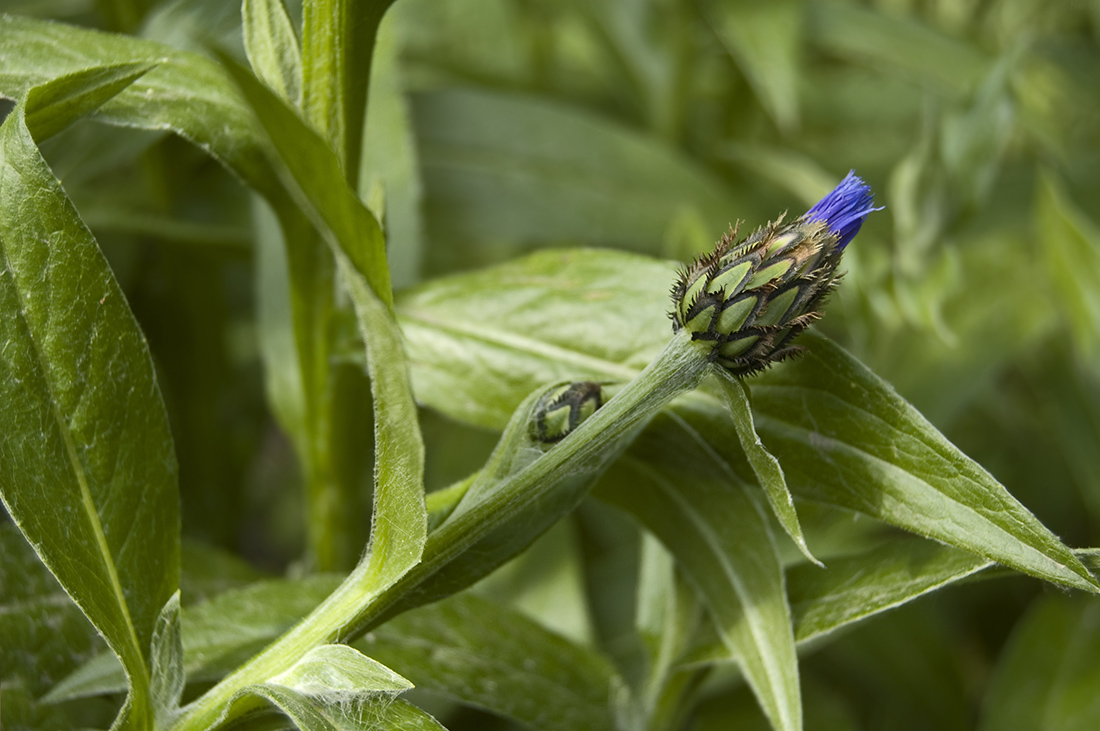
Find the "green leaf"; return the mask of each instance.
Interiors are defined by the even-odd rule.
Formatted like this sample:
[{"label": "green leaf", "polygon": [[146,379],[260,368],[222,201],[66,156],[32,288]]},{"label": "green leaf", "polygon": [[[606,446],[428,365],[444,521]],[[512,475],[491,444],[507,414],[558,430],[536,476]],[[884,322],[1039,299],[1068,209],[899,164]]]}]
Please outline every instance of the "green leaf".
[{"label": "green leaf", "polygon": [[113,66],[98,66],[78,71],[44,85],[33,87],[28,90],[24,105],[26,125],[39,143],[63,130],[76,119],[92,113],[154,67],[156,63],[130,63]]},{"label": "green leaf", "polygon": [[739,442],[757,479],[764,490],[773,511],[782,526],[808,560],[823,568],[822,563],[814,557],[806,544],[792,498],[788,489],[782,468],[777,459],[765,448],[756,432],[752,417],[751,395],[745,382],[731,375],[723,369],[715,369],[721,398],[732,418]]},{"label": "green leaf", "polygon": [[423,560],[380,602],[374,622],[458,591],[486,575],[523,550],[564,515],[577,506],[595,480],[629,444],[635,434],[664,404],[698,384],[707,364],[686,334],[677,337],[632,381],[566,437],[547,450],[534,439],[532,427],[537,407],[548,386],[537,389],[519,406],[484,469],[474,479],[450,514],[429,537]]},{"label": "green leaf", "polygon": [[282,0],[242,0],[242,16],[245,48],[253,70],[260,79],[279,94],[286,101],[297,106],[301,99],[302,62],[297,35]]},{"label": "green leaf", "polygon": [[999,483],[991,475],[957,449],[894,390],[846,352],[822,336],[810,332],[800,340],[809,349],[806,357],[771,371],[752,385],[758,430],[773,453],[780,459],[795,495],[866,514],[905,529],[972,552],[1037,577],[1092,592],[1100,591],[1100,586],[1078,559]]},{"label": "green leaf", "polygon": [[710,231],[721,231],[729,224],[730,196],[726,185],[665,144],[610,121],[545,99],[486,91],[452,89],[413,95],[412,106],[425,185],[426,237],[431,247],[427,266],[435,273],[482,262],[492,255],[488,242],[518,242],[526,245],[571,243],[614,246],[658,252],[664,232],[677,213],[685,209],[698,210]]},{"label": "green leaf", "polygon": [[367,657],[357,650],[347,645],[332,644],[313,648],[288,670],[271,679],[269,683],[293,689],[318,698],[337,700],[362,693],[379,693],[396,694],[413,687],[412,683],[383,665]]},{"label": "green leaf", "polygon": [[302,107],[306,118],[335,154],[338,165],[350,186],[356,188],[367,97],[367,89],[377,30],[382,17],[393,0],[314,0],[303,5],[302,72]]},{"label": "green leaf", "polygon": [[414,389],[419,399],[453,418],[481,426],[501,430],[521,401],[540,385],[565,380],[628,381],[661,350],[671,333],[666,292],[675,276],[675,267],[668,263],[608,250],[542,251],[498,267],[439,279],[402,293],[398,301],[399,318],[409,353]]},{"label": "green leaf", "polygon": [[830,560],[826,571],[811,565],[794,566],[787,573],[788,594],[797,642],[803,642],[823,636],[839,628],[915,599],[978,572],[991,565],[990,561],[970,553],[916,537],[899,536],[864,554]]},{"label": "green leaf", "polygon": [[229,57],[222,55],[223,64],[240,89],[271,143],[282,178],[312,222],[328,237],[333,248],[344,253],[361,277],[365,277],[376,298],[391,306],[392,298],[383,234],[377,221],[344,180],[338,159],[319,135],[307,126],[298,114]]},{"label": "green leaf", "polygon": [[[41,157],[24,122],[23,106],[17,106],[0,129],[0,206],[11,213],[0,220],[0,247],[4,268],[0,278],[0,341],[7,343],[0,369],[0,400],[7,405],[3,449],[7,456],[0,468],[0,495],[15,522],[45,563],[123,661],[135,689],[131,697],[139,718],[145,714],[148,675],[146,656],[159,610],[177,590],[179,579],[179,520],[175,458],[168,422],[145,341],[97,245]],[[80,98],[70,79],[60,81],[63,97]],[[35,92],[43,107],[55,96],[51,88]],[[67,107],[73,114],[86,111],[85,103]],[[60,124],[61,116],[50,116],[52,126]],[[91,96],[98,95],[93,74]]]},{"label": "green leaf", "polygon": [[163,44],[56,23],[7,15],[0,17],[0,53],[6,61],[0,69],[0,94],[19,99],[30,87],[95,66],[157,63],[157,67],[102,106],[95,117],[99,120],[123,126],[172,131],[208,152],[266,195],[274,195],[274,176],[262,153],[257,126],[236,89],[216,62],[198,54],[177,51]]},{"label": "green leaf", "polygon": [[163,608],[154,628],[150,653],[150,696],[155,715],[155,725],[159,728],[166,726],[178,712],[185,683],[184,661],[180,621],[180,592],[176,591]]},{"label": "green leaf", "polygon": [[514,611],[467,593],[412,611],[385,623],[355,644],[361,651],[396,669],[420,687],[443,693],[461,702],[482,708],[545,731],[598,730],[614,728],[609,702],[621,682],[605,659],[587,648],[561,638]]},{"label": "green leaf", "polygon": [[703,2],[704,12],[721,41],[736,62],[778,127],[786,133],[798,127],[799,115],[797,90],[799,53],[802,43],[803,5],[791,0],[762,3]]},{"label": "green leaf", "polygon": [[1100,649],[1100,606],[1093,600],[1048,595],[1039,599],[1016,627],[995,668],[984,703],[981,730],[1046,728],[1064,731],[1085,731],[1100,725],[1100,699],[1094,691],[1100,681],[1100,666],[1095,662]]},{"label": "green leaf", "polygon": [[253,693],[268,700],[290,718],[298,728],[304,731],[375,731],[380,728],[391,729],[395,731],[439,731],[444,728],[425,712],[401,699],[394,699],[385,694],[352,702],[324,704],[300,692],[276,685],[265,685],[254,688]]},{"label": "green leaf", "polygon": [[[361,651],[410,678],[415,684],[446,694],[470,704],[548,729],[610,728],[608,696],[617,681],[608,663],[592,651],[558,637],[513,611],[478,597],[460,595],[449,600],[411,611],[383,625],[355,644]],[[184,608],[182,619],[185,662],[188,682],[214,682],[235,669],[240,662],[284,632],[332,592],[341,579],[334,575],[319,575],[302,580],[272,579],[227,592],[203,604]],[[123,690],[126,680],[113,654],[100,656],[55,688],[50,700],[58,701]]]},{"label": "green leaf", "polygon": [[674,416],[660,418],[636,441],[627,457],[619,463],[597,487],[596,496],[629,512],[661,540],[696,587],[729,653],[738,660],[748,681],[775,729],[800,729],[802,722],[795,645],[785,593],[782,567],[765,516],[748,489],[686,420]]}]

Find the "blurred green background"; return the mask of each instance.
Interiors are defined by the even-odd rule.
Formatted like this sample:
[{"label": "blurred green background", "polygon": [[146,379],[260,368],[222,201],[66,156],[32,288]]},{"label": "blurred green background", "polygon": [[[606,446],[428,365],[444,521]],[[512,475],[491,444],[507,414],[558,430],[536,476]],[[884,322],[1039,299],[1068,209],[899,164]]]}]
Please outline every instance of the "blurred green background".
[{"label": "blurred green background", "polygon": [[[785,211],[802,212],[854,167],[887,209],[872,216],[844,259],[848,273],[820,327],[864,360],[1072,546],[1100,546],[1100,2],[1085,0],[779,0],[771,2],[696,0],[400,0],[384,23],[369,108],[361,193],[384,197],[395,282],[400,286],[503,261],[539,247],[610,246],[681,260],[707,249],[732,222],[754,228]],[[149,340],[165,386],[181,467],[185,535],[241,552],[265,568],[283,571],[302,551],[301,501],[292,451],[266,411],[253,312],[253,203],[242,186],[207,156],[175,137],[85,123],[48,142],[43,151],[107,254]],[[809,728],[958,729],[975,727],[985,697],[1021,645],[1097,641],[1095,609],[1019,578],[954,589],[880,618],[808,657],[802,672]],[[7,0],[0,10],[129,32],[196,51],[212,40],[240,52],[238,3],[219,0],[114,3],[83,0]],[[424,413],[430,489],[476,468],[496,437]],[[724,729],[729,712],[744,713],[745,728],[766,727],[747,692],[705,703],[696,727]],[[1063,638],[1045,635],[1074,620],[1087,629]]]}]

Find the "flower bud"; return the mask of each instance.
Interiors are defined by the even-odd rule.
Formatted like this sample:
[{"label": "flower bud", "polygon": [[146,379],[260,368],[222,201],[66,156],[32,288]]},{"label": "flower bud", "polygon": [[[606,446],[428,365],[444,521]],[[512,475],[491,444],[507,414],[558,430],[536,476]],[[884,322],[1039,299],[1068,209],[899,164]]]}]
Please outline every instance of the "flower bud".
[{"label": "flower bud", "polygon": [[544,445],[550,446],[564,438],[603,405],[603,385],[592,382],[574,382],[550,389],[539,400],[535,407],[534,416],[534,437]]},{"label": "flower bud", "polygon": [[712,343],[710,357],[737,377],[758,372],[800,350],[789,342],[819,317],[819,308],[840,277],[836,271],[845,247],[857,233],[865,217],[874,210],[871,189],[852,172],[832,191],[794,222],[783,224],[783,215],[739,242],[734,227],[718,243],[715,249],[682,271],[672,291],[674,332],[686,328],[693,341]]}]

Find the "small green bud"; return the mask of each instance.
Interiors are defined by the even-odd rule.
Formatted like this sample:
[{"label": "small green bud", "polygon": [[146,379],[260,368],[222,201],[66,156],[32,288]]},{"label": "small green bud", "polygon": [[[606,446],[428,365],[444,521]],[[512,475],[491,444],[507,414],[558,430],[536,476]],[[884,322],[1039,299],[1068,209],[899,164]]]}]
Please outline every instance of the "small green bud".
[{"label": "small green bud", "polygon": [[603,405],[603,385],[592,382],[574,382],[550,389],[539,400],[535,407],[533,429],[536,440],[545,445],[551,446],[564,438]]},{"label": "small green bud", "polygon": [[740,377],[757,372],[801,350],[789,342],[820,316],[819,308],[838,281],[837,269],[844,249],[858,231],[864,217],[875,210],[869,187],[851,172],[837,187],[799,219],[784,225],[782,216],[739,242],[732,226],[713,250],[682,271],[672,291],[674,331],[687,329],[693,341],[712,344],[708,355],[712,360]]}]

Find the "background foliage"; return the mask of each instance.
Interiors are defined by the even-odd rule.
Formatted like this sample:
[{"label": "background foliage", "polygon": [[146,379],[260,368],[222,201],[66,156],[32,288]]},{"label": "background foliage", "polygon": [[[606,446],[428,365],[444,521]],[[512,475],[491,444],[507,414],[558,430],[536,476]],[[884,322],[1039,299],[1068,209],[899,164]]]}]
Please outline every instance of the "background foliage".
[{"label": "background foliage", "polygon": [[[595,256],[535,299],[531,291],[563,252],[487,270],[535,250],[598,246],[680,261],[706,249],[737,218],[754,228],[785,209],[801,212],[855,167],[887,210],[872,216],[845,256],[846,277],[819,328],[880,376],[1070,546],[1100,546],[1100,44],[1100,4],[1083,0],[723,2],[719,0],[400,0],[381,23],[360,160],[343,173],[385,223],[390,270],[420,408],[427,490],[444,488],[482,466],[522,397],[541,380],[601,375],[594,353],[633,376],[668,336],[663,299],[644,311],[625,295],[600,302],[601,323],[585,326],[584,292],[664,292],[672,267]],[[217,136],[185,142],[170,124],[133,124],[122,94],[99,114],[39,143],[43,156],[100,246],[149,346],[178,459],[183,565],[184,641],[190,698],[318,603],[353,566],[369,536],[373,454],[361,446],[371,429],[371,392],[353,306],[337,297],[324,313],[323,371],[339,398],[320,399],[329,441],[314,443],[285,355],[304,344],[279,327],[289,305],[264,294],[289,275],[274,212],[242,184],[275,186],[276,172]],[[637,689],[639,658],[676,654],[663,680],[698,701],[692,717],[663,719],[673,728],[767,728],[769,722],[732,662],[703,678],[692,671],[723,645],[692,630],[701,610],[679,574],[671,581],[667,554],[625,516],[640,489],[659,496],[664,477],[644,461],[670,444],[641,441],[597,486],[596,495],[474,592],[388,622],[356,646],[425,689],[406,694],[450,728],[602,728],[617,711],[597,692],[616,671]],[[840,633],[815,587],[822,571],[782,544],[807,729],[1093,728],[1098,724],[1096,600],[1016,576],[964,583]],[[109,726],[122,696],[110,662],[71,685],[66,702],[41,702],[42,695],[105,646],[7,522],[0,524],[0,669],[5,727]],[[753,391],[762,438],[785,463],[809,547],[837,578],[835,611],[852,621],[984,568],[985,560],[912,537],[800,489],[797,448],[783,442],[784,386],[800,384],[802,364],[780,366]],[[127,34],[182,50],[246,58],[239,7],[219,0],[6,2],[3,11]],[[220,652],[216,620],[204,626],[199,601],[242,586],[231,613],[257,612],[248,641]],[[877,549],[898,565],[876,567],[880,579],[913,571],[927,584],[887,600],[857,579]],[[477,329],[496,337],[534,331],[547,349],[533,365],[506,360]],[[233,141],[247,125],[199,80],[193,115],[214,114]],[[0,44],[0,91],[13,97],[33,84],[18,75],[20,47],[9,37]],[[36,84],[56,77],[77,61],[58,51],[29,75]],[[553,664],[555,681],[512,672],[533,656]],[[543,724],[535,698],[577,712]],[[474,635],[472,618],[493,617],[498,643]],[[592,360],[554,361],[580,338]],[[153,619],[171,591],[162,588],[139,611]],[[303,91],[270,75],[263,79],[290,100]],[[500,693],[489,686],[503,665],[516,683]],[[156,443],[159,414],[132,429]],[[342,485],[326,509],[318,484]],[[249,46],[251,60],[281,51]],[[688,410],[675,418],[706,431]],[[414,638],[436,642],[431,660]],[[738,456],[722,455],[743,476]]]}]

